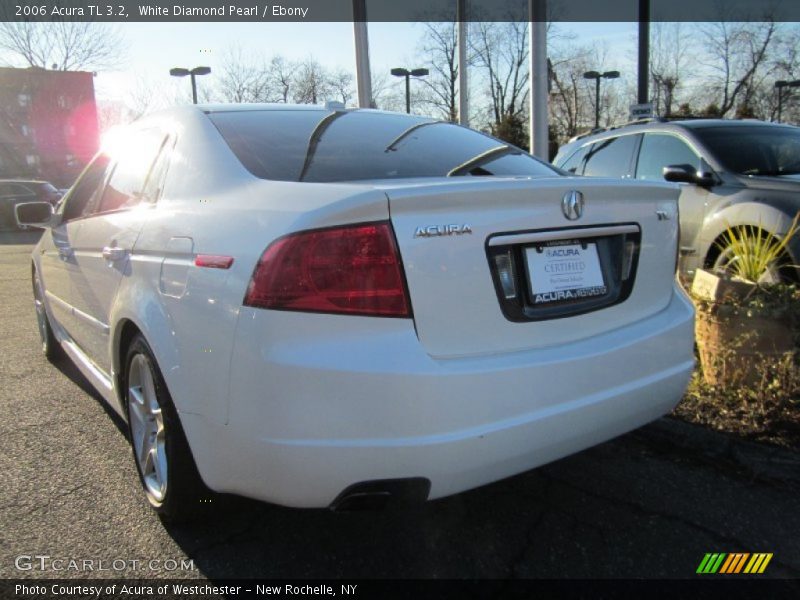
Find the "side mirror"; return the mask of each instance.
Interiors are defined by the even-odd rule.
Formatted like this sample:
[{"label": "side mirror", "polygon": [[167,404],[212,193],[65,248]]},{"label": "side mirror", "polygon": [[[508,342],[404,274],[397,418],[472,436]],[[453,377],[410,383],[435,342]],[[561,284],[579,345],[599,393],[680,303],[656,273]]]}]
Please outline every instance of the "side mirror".
[{"label": "side mirror", "polygon": [[662,170],[663,178],[667,181],[675,183],[695,183],[697,172],[695,168],[687,164],[682,164],[680,165],[675,165],[665,166]]},{"label": "side mirror", "polygon": [[711,187],[717,183],[716,179],[711,172],[705,172],[701,171],[696,174],[695,182],[698,186],[703,187]]},{"label": "side mirror", "polygon": [[716,184],[716,178],[710,170],[699,171],[694,167],[688,164],[681,164],[665,166],[662,170],[662,175],[666,181],[677,183],[689,183],[704,187],[709,187]]},{"label": "side mirror", "polygon": [[17,204],[15,207],[16,218],[18,225],[45,228],[51,226],[54,214],[52,205],[49,202],[37,201]]}]

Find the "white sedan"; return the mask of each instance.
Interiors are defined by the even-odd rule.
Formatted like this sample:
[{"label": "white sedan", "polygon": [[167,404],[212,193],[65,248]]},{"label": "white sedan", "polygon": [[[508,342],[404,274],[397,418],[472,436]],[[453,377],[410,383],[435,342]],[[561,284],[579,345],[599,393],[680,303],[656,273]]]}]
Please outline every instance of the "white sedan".
[{"label": "white sedan", "polygon": [[32,256],[33,288],[44,353],[50,358],[64,351],[129,426],[131,446],[147,500],[163,518],[176,520],[192,516],[214,490],[291,506],[349,508],[395,499],[411,502],[450,495],[528,470],[634,429],[670,411],[681,398],[693,367],[693,307],[675,282],[678,231],[677,192],[674,186],[567,177],[509,144],[470,129],[425,118],[370,110],[330,110],[319,106],[223,105],[179,108],[148,116],[110,140],[85,170],[54,214],[49,203],[27,203],[16,208],[19,221],[46,229]]}]

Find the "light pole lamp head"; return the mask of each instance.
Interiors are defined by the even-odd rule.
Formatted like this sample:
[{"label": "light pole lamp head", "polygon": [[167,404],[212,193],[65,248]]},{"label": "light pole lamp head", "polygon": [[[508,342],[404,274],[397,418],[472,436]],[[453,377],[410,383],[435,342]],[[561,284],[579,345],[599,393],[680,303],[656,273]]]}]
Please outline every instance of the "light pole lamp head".
[{"label": "light pole lamp head", "polygon": [[417,68],[410,71],[410,75],[416,77],[426,76],[429,74],[429,70],[426,68]]},{"label": "light pole lamp head", "polygon": [[788,87],[800,87],[800,80],[794,80],[789,82],[788,83]]},{"label": "light pole lamp head", "polygon": [[588,72],[584,72],[583,77],[585,79],[599,79],[601,75],[600,74],[599,72],[595,71],[586,71]]},{"label": "light pole lamp head", "polygon": [[190,72],[191,74],[196,76],[205,75],[209,74],[211,71],[210,67],[206,66],[200,66],[193,68]]},{"label": "light pole lamp head", "polygon": [[180,77],[188,76],[191,72],[187,69],[183,68],[172,68],[169,72],[171,76]]},{"label": "light pole lamp head", "polygon": [[779,89],[785,87],[789,85],[789,82],[788,82],[784,80],[780,80],[775,82],[774,87]]},{"label": "light pole lamp head", "polygon": [[602,74],[602,77],[608,79],[612,79],[619,78],[620,76],[620,72],[618,71],[607,71]]},{"label": "light pole lamp head", "polygon": [[403,68],[392,68],[390,72],[393,76],[402,77],[404,77],[410,75],[410,73],[407,69]]}]

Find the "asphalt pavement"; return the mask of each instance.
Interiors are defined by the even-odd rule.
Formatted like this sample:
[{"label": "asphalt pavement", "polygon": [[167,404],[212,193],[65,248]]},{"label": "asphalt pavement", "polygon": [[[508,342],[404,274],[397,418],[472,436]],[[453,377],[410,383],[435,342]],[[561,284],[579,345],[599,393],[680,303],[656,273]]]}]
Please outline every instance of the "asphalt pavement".
[{"label": "asphalt pavement", "polygon": [[239,577],[288,578],[632,578],[693,578],[706,552],[766,552],[774,556],[762,577],[800,577],[800,456],[784,449],[747,442],[667,418],[620,438],[533,471],[473,491],[411,509],[347,513],[288,509],[236,498],[223,497],[204,520],[191,526],[167,527],[145,505],[123,426],[68,360],[53,366],[41,356],[30,288],[30,254],[36,233],[0,233],[0,474],[0,578],[104,577],[217,579]]}]

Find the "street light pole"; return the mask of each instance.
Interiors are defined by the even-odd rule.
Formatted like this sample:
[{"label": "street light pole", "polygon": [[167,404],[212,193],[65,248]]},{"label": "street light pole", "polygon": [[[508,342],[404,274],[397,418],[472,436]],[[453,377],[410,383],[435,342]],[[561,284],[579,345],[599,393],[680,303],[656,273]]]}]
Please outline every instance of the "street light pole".
[{"label": "street light pole", "polygon": [[429,70],[425,68],[419,68],[410,70],[403,68],[394,68],[390,71],[393,76],[405,78],[406,113],[410,115],[410,76],[418,77],[429,75]]},{"label": "street light pole", "polygon": [[594,129],[599,129],[599,118],[600,110],[599,106],[600,92],[600,79],[612,79],[619,78],[620,74],[619,71],[608,71],[601,73],[597,71],[588,71],[583,74],[584,79],[594,79],[596,88],[595,99],[595,122]]},{"label": "street light pole", "polygon": [[206,75],[210,73],[211,71],[210,67],[204,66],[199,66],[190,70],[185,68],[173,68],[169,71],[171,76],[180,77],[190,76],[192,90],[193,104],[197,104],[197,95],[196,76]]},{"label": "street light pole", "polygon": [[197,96],[196,81],[195,74],[190,72],[190,76],[192,92],[193,104],[197,104]]}]

